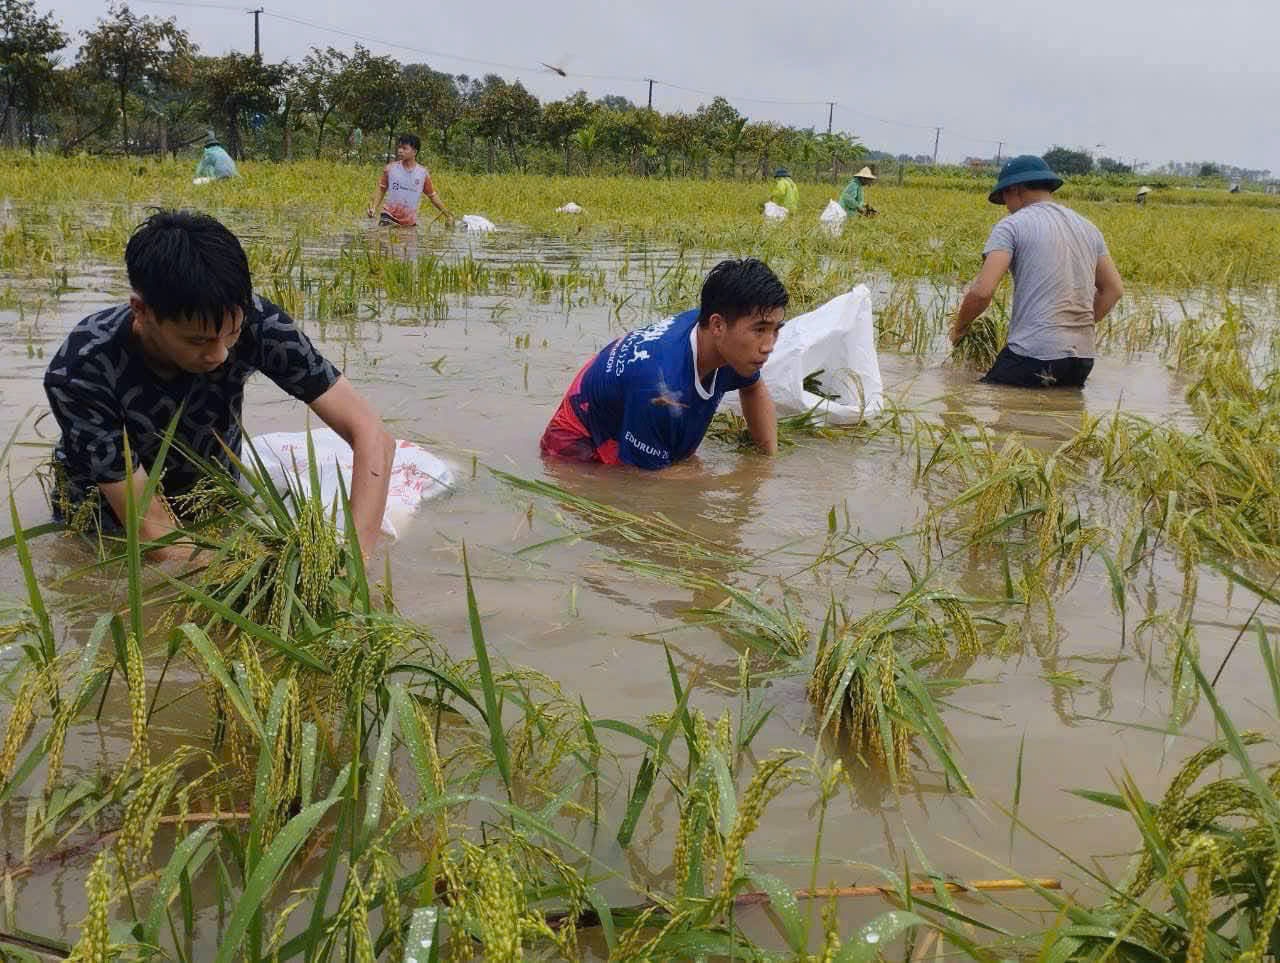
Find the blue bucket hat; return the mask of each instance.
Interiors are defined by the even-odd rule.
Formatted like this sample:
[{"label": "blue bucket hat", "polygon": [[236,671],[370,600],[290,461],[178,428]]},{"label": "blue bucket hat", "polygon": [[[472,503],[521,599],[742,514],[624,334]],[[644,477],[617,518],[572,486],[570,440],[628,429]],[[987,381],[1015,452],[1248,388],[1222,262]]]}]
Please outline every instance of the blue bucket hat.
[{"label": "blue bucket hat", "polygon": [[1051,184],[1050,190],[1055,191],[1063,185],[1063,179],[1053,172],[1043,158],[1033,155],[1020,155],[1009,160],[1002,167],[996,184],[988,197],[989,201],[994,204],[1003,204],[1001,194],[1005,188],[1026,183],[1044,183]]},{"label": "blue bucket hat", "polygon": [[774,176],[777,178],[788,177],[790,176],[789,171],[786,167],[780,167],[776,169]]}]

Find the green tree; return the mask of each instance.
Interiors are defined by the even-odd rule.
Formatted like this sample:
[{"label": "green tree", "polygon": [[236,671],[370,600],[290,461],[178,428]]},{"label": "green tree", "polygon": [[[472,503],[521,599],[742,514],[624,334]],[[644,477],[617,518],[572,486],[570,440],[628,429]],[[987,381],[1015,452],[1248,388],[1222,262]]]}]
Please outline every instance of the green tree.
[{"label": "green tree", "polygon": [[104,134],[117,124],[118,108],[112,87],[100,81],[81,63],[68,68],[56,70],[50,79],[49,101],[53,107],[52,122],[58,143],[63,153],[68,154]]},{"label": "green tree", "polygon": [[694,121],[705,149],[703,156],[703,176],[709,176],[708,161],[710,156],[717,155],[724,157],[736,167],[736,156],[741,147],[743,131],[747,121],[725,98],[716,96],[711,103],[700,106],[694,116]]},{"label": "green tree", "polygon": [[672,155],[677,154],[683,157],[690,170],[705,158],[707,149],[702,126],[693,116],[682,111],[663,115],[660,126],[657,145],[663,157],[665,170],[669,177],[672,173]]},{"label": "green tree", "polygon": [[298,109],[314,117],[317,127],[315,156],[318,160],[321,155],[325,130],[331,115],[343,99],[344,85],[348,78],[345,71],[349,58],[347,54],[332,47],[323,49],[313,46],[299,65],[297,75]]},{"label": "green tree", "polygon": [[866,147],[854,136],[843,132],[821,133],[814,135],[810,132],[822,155],[822,162],[830,165],[832,180],[836,180],[839,167],[848,167],[862,162],[867,152]]},{"label": "green tree", "polygon": [[1217,164],[1205,162],[1200,165],[1197,176],[1203,178],[1211,178],[1218,177],[1222,174]]},{"label": "green tree", "polygon": [[577,130],[573,138],[573,142],[583,156],[587,174],[592,172],[594,158],[597,150],[600,145],[599,126],[592,122]]},{"label": "green tree", "polygon": [[202,58],[198,65],[196,76],[210,122],[225,126],[228,152],[238,161],[242,156],[241,118],[248,110],[272,115],[279,110],[281,88],[285,83],[287,72],[283,65],[265,64],[259,56],[232,53],[222,57]]},{"label": "green tree", "polygon": [[25,118],[29,147],[34,153],[36,137],[35,118],[52,86],[54,71],[58,63],[57,53],[67,44],[69,39],[51,13],[37,15],[33,0],[0,0],[0,81],[3,85],[4,103],[0,113],[0,123],[6,122],[11,110]]},{"label": "green tree", "polygon": [[580,90],[568,98],[547,103],[542,109],[541,131],[543,139],[552,147],[564,153],[564,172],[567,176],[571,171],[571,149],[576,137],[593,119],[597,111],[596,106],[591,103],[586,92]]},{"label": "green tree", "polygon": [[1097,162],[1097,167],[1101,172],[1109,174],[1125,174],[1132,173],[1133,170],[1132,166],[1110,157],[1100,157]]},{"label": "green tree", "polygon": [[1055,173],[1063,176],[1089,174],[1093,169],[1094,162],[1092,157],[1087,151],[1075,150],[1056,145],[1042,156],[1045,161]]},{"label": "green tree", "polygon": [[447,156],[450,148],[451,135],[465,115],[465,103],[454,77],[447,73],[437,71],[424,64],[408,64],[403,70],[409,114],[407,118],[423,131],[434,129],[438,136],[441,152]]},{"label": "green tree", "polygon": [[[523,151],[536,135],[541,118],[541,109],[537,100],[520,82],[510,83],[495,75],[487,75],[482,82],[474,112],[478,132],[489,140],[490,144],[501,143],[506,147],[513,166],[524,169]],[[492,167],[492,149],[490,153]]]},{"label": "green tree", "polygon": [[95,29],[85,32],[79,58],[94,76],[111,83],[116,90],[120,115],[122,150],[129,154],[128,100],[131,93],[141,98],[145,105],[147,94],[157,86],[165,84],[188,68],[195,49],[185,32],[172,20],[133,15],[128,4],[109,7],[109,16],[98,20]]},{"label": "green tree", "polygon": [[743,131],[743,149],[756,158],[760,177],[764,179],[770,175],[771,160],[782,155],[785,149],[787,129],[782,125],[771,122],[755,122],[747,125]]},{"label": "green tree", "polygon": [[613,94],[609,94],[600,98],[596,101],[596,105],[604,110],[624,113],[636,110],[637,106],[630,100],[624,96]]},{"label": "green tree", "polygon": [[647,176],[650,172],[650,164],[659,156],[656,145],[662,118],[657,112],[647,108],[634,108],[624,111],[602,110],[597,114],[594,122],[599,129],[602,149],[624,159],[633,172],[640,172]]},{"label": "green tree", "polygon": [[340,85],[341,109],[366,131],[385,130],[388,150],[406,111],[406,90],[400,65],[393,57],[373,55],[358,43],[344,68]]}]

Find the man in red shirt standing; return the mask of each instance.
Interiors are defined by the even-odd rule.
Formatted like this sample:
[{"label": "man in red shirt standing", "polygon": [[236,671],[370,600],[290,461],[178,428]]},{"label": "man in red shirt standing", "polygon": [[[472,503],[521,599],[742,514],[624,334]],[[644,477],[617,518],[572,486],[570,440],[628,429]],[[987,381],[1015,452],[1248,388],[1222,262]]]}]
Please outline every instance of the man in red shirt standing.
[{"label": "man in red shirt standing", "polygon": [[367,212],[368,218],[378,216],[382,224],[411,227],[416,225],[418,208],[423,194],[451,223],[454,218],[440,200],[426,168],[416,162],[421,142],[416,135],[405,133],[398,138],[396,152],[397,159],[386,166],[380,178],[373,201]]}]

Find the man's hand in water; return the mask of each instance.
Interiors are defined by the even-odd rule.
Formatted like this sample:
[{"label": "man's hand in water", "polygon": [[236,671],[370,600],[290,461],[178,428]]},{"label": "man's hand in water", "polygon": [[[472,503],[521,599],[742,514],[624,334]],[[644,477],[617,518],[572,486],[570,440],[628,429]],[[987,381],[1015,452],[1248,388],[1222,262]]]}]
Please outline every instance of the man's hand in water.
[{"label": "man's hand in water", "polygon": [[956,316],[952,320],[949,331],[949,338],[952,345],[956,345],[968,332],[969,327],[969,323],[962,321],[960,317]]},{"label": "man's hand in water", "polygon": [[372,219],[375,215],[374,209],[371,207],[366,210],[366,217]]}]

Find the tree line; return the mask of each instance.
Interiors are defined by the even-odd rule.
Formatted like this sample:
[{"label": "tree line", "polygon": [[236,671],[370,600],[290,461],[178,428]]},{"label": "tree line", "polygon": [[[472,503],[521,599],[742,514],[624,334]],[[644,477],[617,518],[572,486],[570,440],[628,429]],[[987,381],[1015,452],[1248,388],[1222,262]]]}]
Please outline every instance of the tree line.
[{"label": "tree line", "polygon": [[400,131],[415,131],[436,155],[453,165],[488,171],[593,172],[703,176],[767,176],[781,164],[807,176],[839,178],[866,153],[855,136],[748,119],[720,96],[690,112],[660,112],[615,95],[592,99],[583,91],[544,104],[521,84],[491,73],[480,77],[440,72],[421,62],[405,64],[356,44],[352,50],[313,46],[300,61],[271,63],[256,55],[205,56],[174,19],[135,14],[126,3],[117,3],[81,37],[73,62],[63,63],[59,54],[73,42],[52,13],[38,11],[33,0],[0,0],[0,89],[7,142],[32,150],[135,155],[164,154],[200,143],[211,128],[235,158],[289,159],[301,156],[348,158],[388,155]]}]

